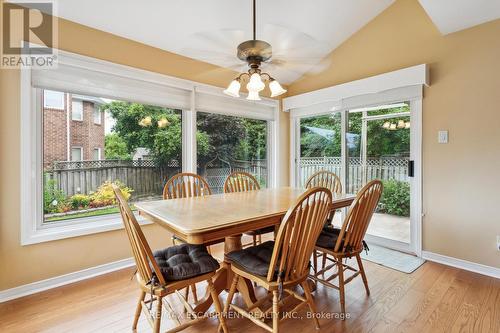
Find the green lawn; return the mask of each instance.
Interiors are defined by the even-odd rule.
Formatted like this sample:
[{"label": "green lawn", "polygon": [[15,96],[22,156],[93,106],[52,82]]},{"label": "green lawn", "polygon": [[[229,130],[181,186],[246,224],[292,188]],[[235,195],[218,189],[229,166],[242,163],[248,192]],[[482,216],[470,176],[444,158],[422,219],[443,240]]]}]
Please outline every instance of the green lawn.
[{"label": "green lawn", "polygon": [[[104,215],[116,213],[120,213],[118,207],[111,207],[105,209],[79,213],[61,216],[52,217],[45,219],[45,222],[50,222],[67,220],[87,217]],[[131,205],[132,212],[136,210],[135,206]]]}]

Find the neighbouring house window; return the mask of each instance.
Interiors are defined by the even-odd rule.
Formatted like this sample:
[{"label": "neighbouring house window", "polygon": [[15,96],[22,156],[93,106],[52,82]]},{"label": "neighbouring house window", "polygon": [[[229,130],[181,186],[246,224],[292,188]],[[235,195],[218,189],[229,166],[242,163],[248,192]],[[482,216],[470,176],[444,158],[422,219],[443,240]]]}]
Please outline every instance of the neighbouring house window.
[{"label": "neighbouring house window", "polygon": [[[132,208],[135,201],[161,198],[164,180],[182,171],[182,118],[180,110],[115,100],[103,99],[99,96],[85,95],[90,101],[103,100],[103,105],[94,104],[96,108],[84,121],[76,126],[68,126],[66,119],[45,111],[43,115],[44,128],[43,133],[44,196],[43,223],[52,226],[56,223],[99,222],[110,220],[110,213],[119,221],[120,217],[111,186],[112,182],[121,187]],[[83,109],[81,100],[74,99],[72,103],[72,119],[82,120]],[[66,142],[70,144],[70,158],[65,158]],[[101,118],[104,111],[109,115],[109,119]],[[93,126],[98,121],[104,126]],[[146,155],[152,158],[138,160]]]},{"label": "neighbouring house window", "polygon": [[100,160],[101,158],[101,148],[94,148],[93,153],[93,160]]},{"label": "neighbouring house window", "polygon": [[268,182],[267,157],[267,121],[210,113],[197,112],[197,152],[198,174],[205,177],[214,194],[223,192],[223,183],[232,170],[246,171],[254,175],[262,187],[266,187]]},{"label": "neighbouring house window", "polygon": [[83,159],[83,148],[81,147],[73,147],[71,150],[71,161],[82,161]]},{"label": "neighbouring house window", "polygon": [[101,112],[98,105],[94,104],[93,117],[94,124],[96,124],[100,125],[101,124],[101,120],[102,116],[101,117]]},{"label": "neighbouring house window", "polygon": [[82,101],[74,100],[72,102],[72,110],[71,114],[72,116],[72,120],[82,121],[83,119],[83,103]]},{"label": "neighbouring house window", "polygon": [[44,97],[44,108],[63,110],[65,109],[65,94],[66,93],[57,91],[45,90],[43,95]]}]

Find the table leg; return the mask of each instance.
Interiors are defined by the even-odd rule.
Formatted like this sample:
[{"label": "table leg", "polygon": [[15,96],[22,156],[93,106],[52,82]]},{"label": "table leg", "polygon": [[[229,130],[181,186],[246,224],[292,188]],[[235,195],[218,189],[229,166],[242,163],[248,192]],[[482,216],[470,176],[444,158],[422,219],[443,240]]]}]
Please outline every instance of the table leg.
[{"label": "table leg", "polygon": [[[218,295],[224,290],[229,290],[233,278],[233,274],[231,270],[229,261],[224,258],[224,261],[214,277],[214,286]],[[250,306],[257,301],[252,283],[248,280],[240,277],[237,290],[243,298],[247,306]],[[242,249],[241,235],[230,236],[225,238],[224,249],[224,254],[234,251]],[[196,304],[194,311],[197,313],[205,313],[212,304],[213,302],[207,286],[204,298]]]}]

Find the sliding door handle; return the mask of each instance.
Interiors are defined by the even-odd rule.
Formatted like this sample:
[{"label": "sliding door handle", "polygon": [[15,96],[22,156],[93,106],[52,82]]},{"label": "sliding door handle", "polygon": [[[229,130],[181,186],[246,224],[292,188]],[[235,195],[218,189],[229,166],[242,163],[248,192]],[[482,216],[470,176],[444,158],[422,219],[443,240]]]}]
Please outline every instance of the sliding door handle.
[{"label": "sliding door handle", "polygon": [[414,177],[414,161],[412,160],[411,159],[408,163],[408,177]]}]

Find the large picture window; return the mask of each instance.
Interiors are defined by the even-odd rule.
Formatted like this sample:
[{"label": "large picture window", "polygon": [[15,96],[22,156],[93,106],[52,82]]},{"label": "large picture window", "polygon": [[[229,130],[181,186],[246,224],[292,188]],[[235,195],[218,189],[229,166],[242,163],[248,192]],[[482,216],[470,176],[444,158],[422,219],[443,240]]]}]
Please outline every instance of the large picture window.
[{"label": "large picture window", "polygon": [[[43,107],[42,114],[44,126],[43,131],[43,202],[44,224],[51,224],[59,222],[73,223],[86,220],[94,220],[118,213],[111,184],[117,184],[133,206],[133,201],[161,198],[164,180],[176,173],[181,172],[182,148],[181,111],[172,109],[103,98],[96,96],[82,96],[84,101],[73,101],[72,110],[66,110],[66,114],[55,113],[50,109]],[[84,103],[100,108],[99,117],[103,111],[108,114],[109,126],[95,126],[95,107],[74,108]],[[76,109],[80,116],[79,121],[67,126],[67,116],[74,120]],[[72,94],[68,92],[59,92],[71,99]],[[71,149],[67,157],[67,143]]]},{"label": "large picture window", "polygon": [[268,182],[267,161],[267,121],[209,113],[197,112],[197,152],[198,174],[205,177],[213,192],[222,193],[225,179],[232,171],[245,171],[254,175],[262,187],[266,187]]},{"label": "large picture window", "polygon": [[[179,172],[197,172],[208,179],[215,193],[220,192],[225,178],[230,171],[245,170],[255,175],[263,186],[277,186],[276,162],[278,157],[277,138],[279,122],[277,101],[265,99],[249,102],[245,100],[226,97],[220,88],[115,64],[100,60],[60,51],[59,58],[61,65],[56,71],[21,70],[21,123],[21,194],[23,199],[21,210],[21,244],[25,245],[123,228],[123,223],[115,205],[110,183],[118,183],[133,208],[136,201],[160,199],[166,179]],[[81,107],[76,106],[74,116],[72,101],[81,101]],[[143,218],[137,215],[138,223],[149,223]],[[77,114],[81,121],[72,121]],[[225,122],[229,126],[217,127]]]}]

